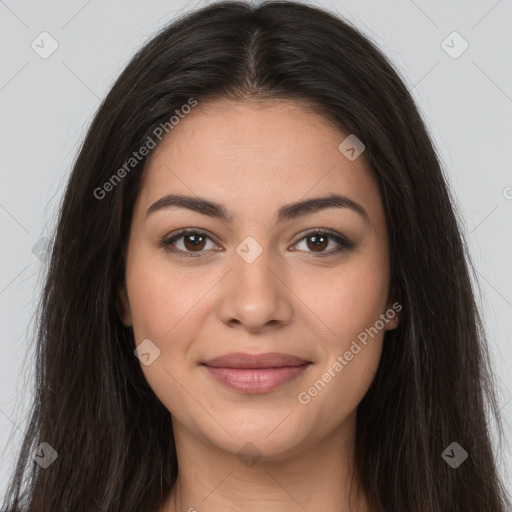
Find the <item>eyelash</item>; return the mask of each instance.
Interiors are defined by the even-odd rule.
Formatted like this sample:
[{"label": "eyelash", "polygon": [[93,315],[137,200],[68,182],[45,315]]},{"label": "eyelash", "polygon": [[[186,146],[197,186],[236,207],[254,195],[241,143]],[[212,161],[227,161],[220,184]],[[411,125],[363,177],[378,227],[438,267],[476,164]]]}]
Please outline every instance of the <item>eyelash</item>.
[{"label": "eyelash", "polygon": [[[354,243],[344,236],[328,230],[312,229],[307,232],[299,239],[295,245],[312,235],[320,235],[327,236],[339,244],[339,247],[326,253],[315,253],[311,251],[306,251],[316,255],[312,256],[307,256],[311,258],[326,257],[341,253],[343,251],[351,250],[355,247]],[[214,242],[206,232],[198,229],[184,229],[170,237],[163,239],[160,244],[164,249],[166,251],[184,257],[199,257],[204,250],[193,252],[184,251],[180,249],[176,249],[172,244],[181,238],[188,234],[202,235]]]}]

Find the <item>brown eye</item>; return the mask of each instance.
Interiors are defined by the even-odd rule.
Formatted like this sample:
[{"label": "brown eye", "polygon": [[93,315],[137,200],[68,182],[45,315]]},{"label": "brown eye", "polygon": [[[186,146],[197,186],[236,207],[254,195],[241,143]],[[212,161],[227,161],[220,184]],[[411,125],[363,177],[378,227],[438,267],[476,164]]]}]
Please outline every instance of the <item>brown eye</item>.
[{"label": "brown eye", "polygon": [[211,239],[207,234],[200,231],[189,230],[187,231],[183,231],[171,237],[162,240],[161,245],[166,251],[188,257],[196,257],[201,256],[201,253],[208,252],[205,248],[209,240],[213,245],[212,249],[215,249],[215,245]]},{"label": "brown eye", "polygon": [[184,244],[185,248],[190,251],[201,250],[204,248],[205,242],[207,237],[201,234],[183,234]]},{"label": "brown eye", "polygon": [[[169,238],[162,240],[160,244],[165,251],[186,257],[199,257],[203,253],[207,253],[211,250],[219,250],[211,238],[203,231],[191,230],[182,231]],[[298,247],[305,240],[305,248],[299,250],[310,254],[314,254],[319,257],[330,256],[355,247],[355,244],[343,235],[330,232],[316,230],[306,234],[294,247]],[[211,242],[213,247],[207,248],[207,242]],[[330,250],[326,251],[334,242],[334,247]]]},{"label": "brown eye", "polygon": [[311,241],[307,243],[308,248],[310,248],[314,252],[321,251],[325,249],[328,245],[329,237],[324,235],[310,235],[305,238]]},{"label": "brown eye", "polygon": [[[355,244],[343,235],[334,233],[327,231],[318,231],[311,231],[304,236],[295,247],[307,253],[316,253],[317,256],[321,257],[334,255],[346,250],[354,249]],[[334,244],[333,249],[326,251],[326,249],[331,245],[331,241]],[[306,241],[304,249],[300,248],[300,244]]]}]

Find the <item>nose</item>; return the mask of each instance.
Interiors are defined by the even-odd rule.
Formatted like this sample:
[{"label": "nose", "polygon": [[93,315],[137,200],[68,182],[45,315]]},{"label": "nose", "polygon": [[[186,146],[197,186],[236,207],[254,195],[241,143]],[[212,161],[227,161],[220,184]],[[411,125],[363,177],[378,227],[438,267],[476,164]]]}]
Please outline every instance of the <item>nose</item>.
[{"label": "nose", "polygon": [[234,258],[234,263],[232,269],[221,283],[219,302],[217,312],[222,321],[230,327],[243,328],[251,332],[260,332],[286,325],[290,322],[293,315],[292,299],[293,295],[285,267],[278,260],[271,261],[269,250],[264,249],[258,257],[252,262],[250,258],[245,259],[237,254]]}]

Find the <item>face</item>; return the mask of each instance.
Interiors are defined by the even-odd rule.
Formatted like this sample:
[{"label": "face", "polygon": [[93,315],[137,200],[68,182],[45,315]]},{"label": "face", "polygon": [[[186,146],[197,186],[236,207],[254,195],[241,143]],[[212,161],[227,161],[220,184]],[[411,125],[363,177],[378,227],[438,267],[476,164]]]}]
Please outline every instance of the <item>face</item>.
[{"label": "face", "polygon": [[[276,459],[313,445],[354,421],[356,409],[377,371],[385,331],[396,326],[396,315],[390,315],[388,242],[384,211],[377,185],[370,172],[364,154],[350,160],[338,147],[347,136],[322,117],[287,101],[261,104],[220,102],[200,105],[178,123],[151,156],[134,209],[126,262],[126,288],[121,291],[124,324],[132,326],[137,346],[141,344],[141,367],[150,386],[172,415],[174,427],[211,446],[236,455],[249,442],[262,456]],[[193,202],[162,199],[169,195],[190,197]],[[312,201],[339,195],[337,201]]]}]

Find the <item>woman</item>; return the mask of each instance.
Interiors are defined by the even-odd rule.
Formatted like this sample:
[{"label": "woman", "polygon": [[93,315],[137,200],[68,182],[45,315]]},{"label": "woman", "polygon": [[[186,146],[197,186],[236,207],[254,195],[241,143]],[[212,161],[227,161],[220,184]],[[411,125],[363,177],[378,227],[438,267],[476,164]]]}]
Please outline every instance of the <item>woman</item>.
[{"label": "woman", "polygon": [[[510,503],[499,477],[485,415],[500,422],[484,332],[471,287],[470,262],[439,161],[413,99],[395,70],[378,49],[352,26],[325,11],[295,2],[246,3],[220,2],[186,16],[165,28],[139,51],[120,76],[97,113],[78,156],[64,196],[42,300],[38,339],[37,392],[30,424],[4,507],[8,510],[139,511],[248,510],[479,512],[504,510]],[[22,487],[22,476],[28,471],[28,486]]]}]

